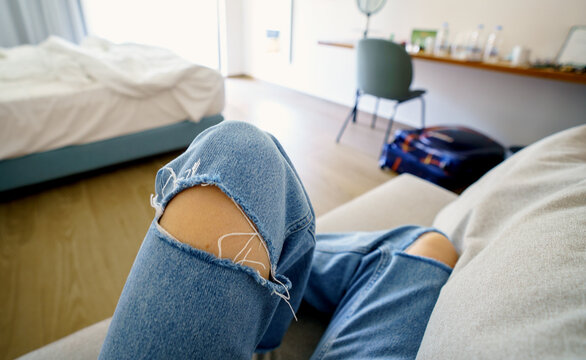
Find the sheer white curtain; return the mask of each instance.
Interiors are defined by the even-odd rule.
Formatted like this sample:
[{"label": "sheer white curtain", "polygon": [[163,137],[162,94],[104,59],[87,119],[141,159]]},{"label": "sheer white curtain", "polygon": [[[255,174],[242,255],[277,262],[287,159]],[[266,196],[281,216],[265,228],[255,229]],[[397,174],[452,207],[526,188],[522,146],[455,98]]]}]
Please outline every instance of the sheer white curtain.
[{"label": "sheer white curtain", "polygon": [[44,40],[50,35],[56,35],[76,43],[80,42],[87,33],[81,0],[0,0],[0,47],[9,47],[24,44],[36,44]]}]

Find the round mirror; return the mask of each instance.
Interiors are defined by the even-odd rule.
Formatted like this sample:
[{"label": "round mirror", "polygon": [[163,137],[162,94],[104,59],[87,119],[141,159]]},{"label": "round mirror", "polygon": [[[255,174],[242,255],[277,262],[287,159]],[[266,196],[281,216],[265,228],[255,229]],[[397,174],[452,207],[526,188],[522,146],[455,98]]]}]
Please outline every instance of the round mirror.
[{"label": "round mirror", "polygon": [[375,13],[381,10],[385,4],[387,0],[357,0],[357,4],[360,11],[367,15],[370,15]]},{"label": "round mirror", "polygon": [[364,32],[364,38],[367,38],[370,16],[373,14],[381,10],[385,4],[387,0],[357,0],[357,4],[360,11],[366,14],[367,20],[366,24],[366,28]]}]

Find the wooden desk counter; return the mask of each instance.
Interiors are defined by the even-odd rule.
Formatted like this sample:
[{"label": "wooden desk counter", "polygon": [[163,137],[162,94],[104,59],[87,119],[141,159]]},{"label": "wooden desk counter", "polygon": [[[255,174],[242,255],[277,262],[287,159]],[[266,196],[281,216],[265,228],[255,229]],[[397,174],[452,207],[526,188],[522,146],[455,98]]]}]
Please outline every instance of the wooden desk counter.
[{"label": "wooden desk counter", "polygon": [[[412,58],[417,59],[473,68],[514,74],[518,75],[570,82],[586,85],[586,74],[581,74],[568,72],[564,72],[551,69],[544,69],[525,67],[519,67],[513,66],[507,63],[500,63],[494,64],[461,60],[448,57],[439,57],[431,55],[427,55],[420,53],[415,54],[410,54]],[[354,43],[346,42],[318,41],[318,45],[331,46],[352,49],[355,47]]]}]

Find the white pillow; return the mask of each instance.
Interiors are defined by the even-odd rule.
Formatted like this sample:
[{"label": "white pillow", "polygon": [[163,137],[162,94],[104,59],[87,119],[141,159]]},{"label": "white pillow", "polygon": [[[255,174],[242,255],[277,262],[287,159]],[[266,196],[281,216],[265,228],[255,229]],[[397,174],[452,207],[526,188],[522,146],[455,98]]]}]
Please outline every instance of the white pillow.
[{"label": "white pillow", "polygon": [[567,130],[536,143],[512,157],[486,175],[438,214],[434,224],[451,238],[461,252],[461,256],[448,282],[443,288],[426,330],[417,359],[509,359],[586,358],[586,125]]}]

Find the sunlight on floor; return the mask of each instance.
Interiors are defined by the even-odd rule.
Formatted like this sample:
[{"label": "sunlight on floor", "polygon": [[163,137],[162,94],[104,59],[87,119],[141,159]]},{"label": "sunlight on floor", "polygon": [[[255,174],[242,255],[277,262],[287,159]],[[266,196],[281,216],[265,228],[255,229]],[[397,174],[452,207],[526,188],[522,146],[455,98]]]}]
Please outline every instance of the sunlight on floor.
[{"label": "sunlight on floor", "polygon": [[256,112],[258,117],[256,119],[257,125],[270,132],[277,137],[281,137],[281,135],[285,135],[295,131],[295,125],[293,113],[287,106],[275,101],[267,100],[262,100],[258,105]]}]

